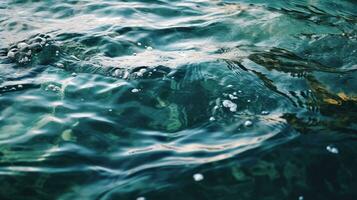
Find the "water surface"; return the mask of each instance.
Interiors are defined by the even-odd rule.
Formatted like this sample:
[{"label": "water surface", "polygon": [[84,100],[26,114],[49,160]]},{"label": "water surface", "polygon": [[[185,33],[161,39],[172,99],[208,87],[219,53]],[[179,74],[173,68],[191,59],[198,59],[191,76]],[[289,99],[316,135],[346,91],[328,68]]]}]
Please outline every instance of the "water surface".
[{"label": "water surface", "polygon": [[0,7],[0,199],[89,199],[152,200],[157,199],[218,200],[324,199],[353,200],[357,198],[357,136],[357,84],[357,3],[352,0],[314,0],[274,1],[252,0],[143,1],[87,0],[2,0]]}]

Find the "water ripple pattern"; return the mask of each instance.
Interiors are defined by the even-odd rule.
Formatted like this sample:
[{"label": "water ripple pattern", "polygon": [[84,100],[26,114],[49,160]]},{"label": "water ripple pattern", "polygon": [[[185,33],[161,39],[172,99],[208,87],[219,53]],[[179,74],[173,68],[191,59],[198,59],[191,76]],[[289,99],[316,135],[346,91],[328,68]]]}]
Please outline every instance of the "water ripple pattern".
[{"label": "water ripple pattern", "polygon": [[316,199],[356,199],[357,171],[357,105],[357,3],[352,0],[274,0],[141,0],[120,1],[112,0],[2,0],[0,7],[0,199],[45,199],[131,200],[178,199],[194,200]]}]

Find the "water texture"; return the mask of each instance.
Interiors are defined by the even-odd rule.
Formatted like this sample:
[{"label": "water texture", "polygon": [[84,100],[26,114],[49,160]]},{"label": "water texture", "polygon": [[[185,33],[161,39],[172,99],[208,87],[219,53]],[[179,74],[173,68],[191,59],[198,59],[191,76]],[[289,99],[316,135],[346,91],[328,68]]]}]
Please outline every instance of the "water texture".
[{"label": "water texture", "polygon": [[1,0],[0,5],[0,200],[42,199],[125,200],[257,200],[289,199],[304,200],[357,200],[357,4],[355,0],[276,0],[272,1],[262,0],[135,0],[122,1],[110,0]]}]

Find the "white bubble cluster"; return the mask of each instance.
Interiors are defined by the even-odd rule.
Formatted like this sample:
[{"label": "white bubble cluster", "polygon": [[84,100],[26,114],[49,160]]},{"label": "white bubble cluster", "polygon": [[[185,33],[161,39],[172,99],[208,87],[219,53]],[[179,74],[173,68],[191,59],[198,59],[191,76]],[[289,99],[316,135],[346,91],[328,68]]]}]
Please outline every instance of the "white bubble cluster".
[{"label": "white bubble cluster", "polygon": [[222,103],[223,106],[227,108],[230,108],[228,109],[232,112],[236,112],[237,110],[237,105],[231,101],[229,100],[224,100]]},{"label": "white bubble cluster", "polygon": [[49,90],[55,92],[61,91],[60,90],[61,88],[60,87],[53,84],[49,84],[46,88],[45,90],[48,91]]},{"label": "white bubble cluster", "polygon": [[25,56],[26,57],[21,58],[19,61],[19,63],[25,63],[29,61],[29,58]]},{"label": "white bubble cluster", "polygon": [[[21,42],[11,45],[7,53],[7,58],[11,59],[14,62],[16,62],[20,64],[27,64],[31,62],[32,56],[36,55],[37,54],[43,50],[43,46],[48,46],[50,42],[52,45],[52,41],[48,35],[40,34],[35,37],[33,37],[25,41],[21,41]],[[56,50],[56,55],[58,55],[60,51]]]}]

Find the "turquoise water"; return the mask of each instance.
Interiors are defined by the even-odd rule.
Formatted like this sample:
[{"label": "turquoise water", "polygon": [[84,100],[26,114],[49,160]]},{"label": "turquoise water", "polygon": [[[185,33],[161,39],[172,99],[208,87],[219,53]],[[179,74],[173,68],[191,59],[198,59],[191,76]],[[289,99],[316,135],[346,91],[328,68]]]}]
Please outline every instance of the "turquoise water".
[{"label": "turquoise water", "polygon": [[357,200],[357,81],[357,3],[353,0],[276,0],[272,1],[254,0],[207,0],[187,1],[149,0],[145,1],[85,0],[1,0],[0,5],[0,200],[19,200],[28,199],[149,200],[167,199],[180,200],[262,200],[285,199],[308,200]]}]

